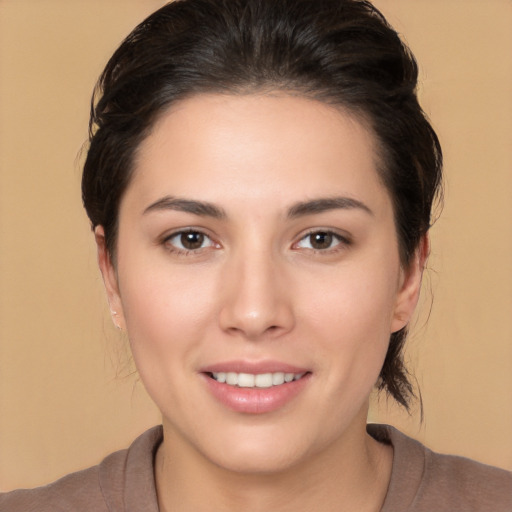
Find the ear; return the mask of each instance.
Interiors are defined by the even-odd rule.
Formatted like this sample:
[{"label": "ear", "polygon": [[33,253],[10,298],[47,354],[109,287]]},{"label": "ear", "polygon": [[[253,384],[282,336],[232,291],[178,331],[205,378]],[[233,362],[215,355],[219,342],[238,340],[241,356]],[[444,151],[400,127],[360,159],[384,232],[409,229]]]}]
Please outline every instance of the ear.
[{"label": "ear", "polygon": [[401,329],[407,325],[411,318],[416,307],[419,298],[423,272],[430,250],[430,243],[427,233],[422,238],[410,263],[408,268],[402,268],[398,293],[392,320],[391,329],[392,333]]},{"label": "ear", "polygon": [[102,226],[97,226],[94,231],[97,248],[97,253],[98,263],[102,276],[107,295],[108,302],[113,323],[119,329],[124,329],[125,323],[116,270],[112,262],[111,257],[107,249],[106,244],[104,230]]}]

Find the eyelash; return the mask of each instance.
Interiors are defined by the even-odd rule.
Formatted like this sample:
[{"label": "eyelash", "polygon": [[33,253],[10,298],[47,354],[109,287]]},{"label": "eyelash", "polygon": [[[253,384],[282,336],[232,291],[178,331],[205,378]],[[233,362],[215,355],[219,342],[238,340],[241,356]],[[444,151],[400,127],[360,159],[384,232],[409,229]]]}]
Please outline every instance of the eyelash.
[{"label": "eyelash", "polygon": [[348,247],[352,244],[352,240],[346,236],[343,236],[336,232],[332,230],[328,229],[313,229],[302,236],[299,241],[294,244],[293,248],[299,247],[300,243],[314,235],[322,235],[327,236],[332,238],[331,242],[337,242],[334,246],[321,249],[318,249],[313,247],[307,248],[302,248],[317,254],[330,254],[335,253]]},{"label": "eyelash", "polygon": [[[162,240],[163,245],[167,248],[167,250],[179,256],[185,256],[202,253],[202,252],[218,245],[209,235],[200,230],[190,228],[171,233]],[[180,239],[187,234],[200,235],[198,236],[204,237],[204,241],[209,241],[209,245],[205,247],[199,247],[195,249],[188,249],[184,247],[178,247],[170,241],[179,237]],[[181,239],[179,243],[183,246]]]},{"label": "eyelash", "polygon": [[[209,235],[198,229],[190,228],[171,233],[163,239],[162,243],[170,252],[180,256],[187,256],[201,253],[211,248],[218,248],[220,245],[213,240]],[[330,244],[336,240],[335,246],[320,249],[312,247],[302,247],[302,249],[318,254],[330,254],[335,253],[346,248],[353,243],[349,238],[329,229],[314,229],[305,234],[296,242],[292,245],[292,249],[301,249],[300,243],[315,235],[319,235],[331,237]],[[197,235],[203,238],[200,244],[201,246],[194,249],[183,248],[182,237],[188,234]],[[179,237],[182,247],[178,247],[170,241]],[[206,247],[202,247],[204,241],[210,241]]]}]

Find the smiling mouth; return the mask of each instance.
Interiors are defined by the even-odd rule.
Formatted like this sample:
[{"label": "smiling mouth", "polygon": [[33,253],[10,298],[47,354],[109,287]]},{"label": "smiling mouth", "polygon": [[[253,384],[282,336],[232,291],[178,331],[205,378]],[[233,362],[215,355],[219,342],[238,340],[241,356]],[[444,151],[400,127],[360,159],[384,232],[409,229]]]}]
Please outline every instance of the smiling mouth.
[{"label": "smiling mouth", "polygon": [[292,382],[300,379],[309,372],[297,373],[288,373],[280,372],[256,374],[229,372],[209,372],[208,375],[213,379],[220,383],[224,383],[230,386],[248,388],[269,388],[274,386],[278,386]]}]

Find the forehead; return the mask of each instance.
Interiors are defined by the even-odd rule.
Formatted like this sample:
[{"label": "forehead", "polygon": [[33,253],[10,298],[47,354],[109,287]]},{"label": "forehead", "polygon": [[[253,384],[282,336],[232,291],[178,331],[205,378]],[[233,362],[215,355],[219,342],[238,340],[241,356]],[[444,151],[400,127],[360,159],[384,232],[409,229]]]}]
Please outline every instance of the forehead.
[{"label": "forehead", "polygon": [[306,98],[281,94],[271,95],[200,95],[178,102],[158,120],[151,133],[142,143],[137,154],[133,180],[127,192],[128,196],[135,193],[146,204],[165,194],[192,196],[209,201],[228,200],[232,195],[247,199],[261,200],[271,197],[276,201],[296,200],[299,195],[320,196],[336,194],[361,196],[385,194],[377,172],[377,158],[373,134],[359,119],[343,110]]}]

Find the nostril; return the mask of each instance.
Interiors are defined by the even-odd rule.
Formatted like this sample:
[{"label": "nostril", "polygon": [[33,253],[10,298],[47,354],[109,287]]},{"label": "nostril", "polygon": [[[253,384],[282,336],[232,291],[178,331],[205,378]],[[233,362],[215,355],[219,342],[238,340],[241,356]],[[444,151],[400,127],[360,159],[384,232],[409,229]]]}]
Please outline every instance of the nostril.
[{"label": "nostril", "polygon": [[219,313],[219,324],[223,331],[232,335],[242,336],[250,340],[256,340],[266,336],[275,337],[290,330],[294,324],[294,318],[291,301],[286,297],[268,297],[251,290],[247,285],[243,290],[227,295],[227,299],[223,302],[221,311]]}]

